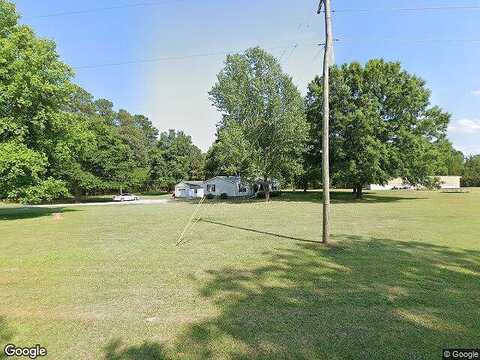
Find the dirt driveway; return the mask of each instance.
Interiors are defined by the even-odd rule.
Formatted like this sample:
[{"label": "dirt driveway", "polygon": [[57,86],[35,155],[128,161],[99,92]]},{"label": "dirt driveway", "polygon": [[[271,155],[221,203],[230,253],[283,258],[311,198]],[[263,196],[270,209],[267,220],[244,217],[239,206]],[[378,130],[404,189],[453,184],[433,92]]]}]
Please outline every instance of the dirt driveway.
[{"label": "dirt driveway", "polygon": [[136,205],[159,205],[168,203],[171,200],[167,199],[141,199],[135,201],[115,202],[111,201],[107,202],[78,203],[62,204],[55,204],[39,205],[31,206],[29,207],[48,208],[62,208],[71,207],[94,206],[108,206],[115,205],[119,206]]}]

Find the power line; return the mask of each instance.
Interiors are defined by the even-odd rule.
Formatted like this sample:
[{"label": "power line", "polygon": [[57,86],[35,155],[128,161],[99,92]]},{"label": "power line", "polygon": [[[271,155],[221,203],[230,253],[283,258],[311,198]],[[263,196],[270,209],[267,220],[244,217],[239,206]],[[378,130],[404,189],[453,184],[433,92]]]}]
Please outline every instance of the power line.
[{"label": "power line", "polygon": [[334,41],[338,43],[347,42],[399,42],[420,43],[480,43],[480,39],[449,39],[419,38],[391,38],[385,37],[383,38],[345,38],[335,39]]},{"label": "power line", "polygon": [[[166,57],[162,57],[147,59],[142,59],[125,61],[100,64],[96,64],[81,66],[75,66],[72,68],[76,70],[98,68],[134,64],[149,63],[167,61],[183,60],[193,58],[207,57],[214,56],[225,55],[239,52],[238,50],[232,51],[228,51],[224,50],[224,51],[213,52],[193,54],[189,55],[185,55]],[[279,46],[267,48],[265,49],[268,50],[285,49],[287,50],[293,46],[291,44],[286,46]]]},{"label": "power line", "polygon": [[286,63],[292,56],[298,47],[300,45],[297,43],[295,43],[292,48],[290,53],[289,54],[286,58],[284,62]]},{"label": "power line", "polygon": [[[68,11],[30,16],[23,17],[24,20],[66,16],[77,15],[100,12],[119,9],[132,8],[148,7],[166,5],[170,3],[177,3],[187,1],[185,0],[165,0],[161,1],[154,1],[112,6]],[[332,10],[332,13],[353,13],[357,12],[366,13],[372,12],[393,11],[407,12],[422,11],[434,11],[465,10],[480,10],[480,5],[468,5],[458,6],[452,5],[454,6],[442,6],[420,7],[392,8],[349,9],[340,9]]]},{"label": "power line", "polygon": [[[217,56],[238,53],[244,50],[225,50],[219,51],[202,53],[176,56],[152,58],[148,59],[126,60],[126,61],[87,65],[81,66],[75,66],[72,68],[76,70],[102,68],[118,66],[136,64],[183,60],[194,58]],[[335,45],[342,45],[346,43],[377,42],[377,43],[388,42],[400,42],[424,44],[425,43],[480,43],[480,39],[441,39],[427,38],[423,39],[417,38],[390,38],[386,37],[384,38],[336,38],[332,40],[337,44]],[[265,48],[267,50],[275,50],[282,49],[282,59],[290,48],[292,50],[286,59],[287,61],[299,46],[324,46],[324,43],[297,43],[292,44]],[[318,57],[318,53],[315,57]]]},{"label": "power line", "polygon": [[106,11],[119,9],[132,8],[146,7],[166,5],[170,3],[178,3],[186,0],[165,0],[163,1],[157,1],[138,3],[111,6],[107,7],[102,7],[79,10],[68,11],[55,13],[23,17],[23,19],[35,19],[66,16],[86,14]]},{"label": "power line", "polygon": [[364,13],[377,12],[383,12],[394,11],[405,12],[428,11],[441,11],[464,10],[480,10],[480,5],[468,5],[458,6],[452,5],[454,6],[441,6],[421,7],[389,8],[381,8],[359,9],[340,9],[332,10],[333,13],[351,13],[360,12]]}]

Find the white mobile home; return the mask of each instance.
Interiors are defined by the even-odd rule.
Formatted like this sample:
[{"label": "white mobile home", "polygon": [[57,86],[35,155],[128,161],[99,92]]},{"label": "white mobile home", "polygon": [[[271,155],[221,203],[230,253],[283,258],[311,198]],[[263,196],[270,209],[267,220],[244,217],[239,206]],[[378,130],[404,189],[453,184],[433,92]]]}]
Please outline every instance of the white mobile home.
[{"label": "white mobile home", "polygon": [[407,183],[404,182],[402,178],[396,178],[392,180],[391,180],[387,183],[383,185],[379,184],[372,184],[368,186],[368,190],[372,190],[376,191],[381,190],[404,189],[406,189],[412,187]]},{"label": "white mobile home", "polygon": [[204,192],[203,181],[183,181],[175,186],[175,198],[201,198],[204,196]]},{"label": "white mobile home", "polygon": [[237,176],[217,176],[204,182],[204,187],[205,195],[209,195],[220,196],[221,194],[225,194],[229,197],[238,197],[251,196],[255,195],[253,187],[249,184],[242,182],[241,178]]},{"label": "white mobile home", "polygon": [[[407,182],[406,182],[401,178],[395,178],[397,179],[390,180],[387,184],[383,185],[377,184],[372,184],[368,186],[368,190],[386,190],[405,189],[409,189],[413,190],[422,188],[422,186],[413,186]],[[436,178],[439,182],[440,189],[461,189],[461,176],[434,176],[431,178]]]},{"label": "white mobile home", "polygon": [[439,180],[441,189],[460,189],[461,187],[461,176],[437,176],[436,178]]}]

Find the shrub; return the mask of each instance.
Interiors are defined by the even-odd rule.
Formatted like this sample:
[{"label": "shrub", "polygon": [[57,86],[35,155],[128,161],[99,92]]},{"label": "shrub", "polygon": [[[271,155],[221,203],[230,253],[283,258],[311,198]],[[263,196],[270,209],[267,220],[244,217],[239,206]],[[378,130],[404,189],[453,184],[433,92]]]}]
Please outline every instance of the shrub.
[{"label": "shrub", "polygon": [[223,193],[220,195],[220,199],[228,199],[228,194],[227,193]]},{"label": "shrub", "polygon": [[19,200],[24,204],[37,204],[45,201],[49,202],[56,199],[65,198],[70,195],[65,183],[63,181],[54,179],[49,177],[47,180],[43,181],[37,185],[29,187],[25,190]]},{"label": "shrub", "polygon": [[[265,199],[265,193],[264,191],[260,191],[256,193],[256,198],[261,199]],[[282,195],[281,191],[274,191],[270,192],[270,197],[278,197]]]},{"label": "shrub", "polygon": [[207,199],[211,200],[215,198],[216,197],[212,194],[210,193],[206,195],[206,199]]},{"label": "shrub", "polygon": [[270,196],[273,197],[280,197],[282,195],[281,191],[274,191],[270,193]]},{"label": "shrub", "polygon": [[265,197],[265,192],[263,191],[258,191],[256,194],[256,198],[260,199],[264,199]]}]

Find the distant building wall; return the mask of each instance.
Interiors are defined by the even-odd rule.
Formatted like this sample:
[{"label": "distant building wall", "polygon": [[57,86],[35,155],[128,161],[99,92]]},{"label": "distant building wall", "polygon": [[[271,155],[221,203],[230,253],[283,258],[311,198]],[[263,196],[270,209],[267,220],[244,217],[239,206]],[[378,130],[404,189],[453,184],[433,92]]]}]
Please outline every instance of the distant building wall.
[{"label": "distant building wall", "polygon": [[202,187],[196,186],[192,186],[187,183],[183,182],[181,182],[175,186],[175,197],[178,198],[202,198],[204,195],[204,190]]},{"label": "distant building wall", "polygon": [[377,184],[372,184],[368,186],[368,189],[371,190],[391,190],[396,187],[400,187],[404,185],[404,182],[402,178],[395,178],[397,179],[390,180],[387,184],[383,185]]},{"label": "distant building wall", "polygon": [[[422,187],[414,187],[409,184],[404,182],[402,178],[397,178],[390,181],[384,185],[376,184],[372,184],[368,186],[368,190],[373,190],[380,191],[384,190],[401,189],[411,189],[413,190]],[[461,176],[435,176],[439,181],[441,189],[457,189],[461,188]]]},{"label": "distant building wall", "polygon": [[440,181],[440,185],[442,189],[457,189],[461,188],[461,176],[437,176],[438,180]]}]

